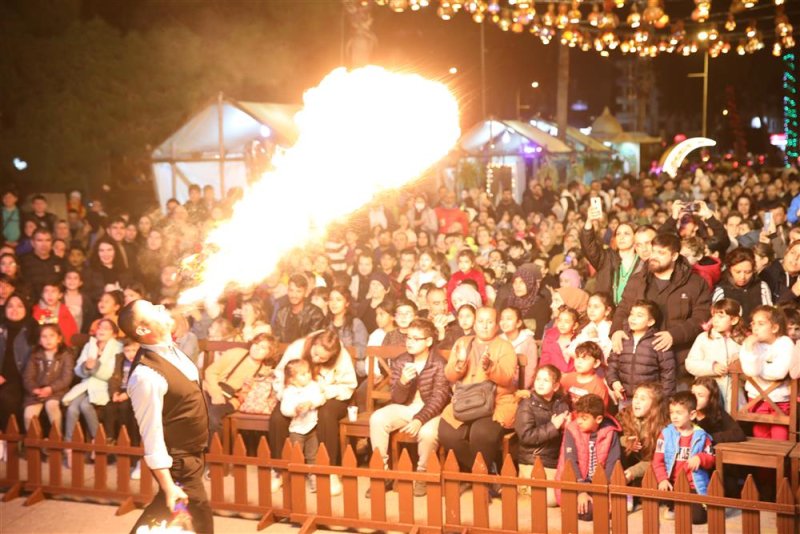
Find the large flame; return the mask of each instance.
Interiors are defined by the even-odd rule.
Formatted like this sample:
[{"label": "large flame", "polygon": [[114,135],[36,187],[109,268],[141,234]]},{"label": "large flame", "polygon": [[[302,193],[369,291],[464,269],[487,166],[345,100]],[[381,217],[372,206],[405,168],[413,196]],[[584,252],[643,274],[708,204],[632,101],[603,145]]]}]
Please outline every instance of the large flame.
[{"label": "large flame", "polygon": [[200,283],[182,294],[179,301],[185,304],[217,298],[230,282],[245,288],[259,282],[272,272],[283,255],[321,234],[330,223],[368,203],[376,192],[399,187],[415,178],[447,153],[459,136],[457,102],[444,85],[410,74],[393,73],[378,67],[370,66],[351,71],[337,69],[304,95],[304,108],[296,117],[300,135],[295,145],[274,161],[275,170],[265,173],[236,206],[232,218],[208,235],[205,249],[214,251],[203,261],[198,275]]}]

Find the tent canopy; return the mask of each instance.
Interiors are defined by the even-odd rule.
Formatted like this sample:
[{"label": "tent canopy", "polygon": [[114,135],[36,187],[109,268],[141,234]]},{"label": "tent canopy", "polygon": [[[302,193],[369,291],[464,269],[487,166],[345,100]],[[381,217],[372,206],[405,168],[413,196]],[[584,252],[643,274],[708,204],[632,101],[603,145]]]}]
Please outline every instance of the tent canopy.
[{"label": "tent canopy", "polygon": [[521,121],[511,120],[500,120],[489,119],[480,122],[463,134],[458,144],[459,148],[470,155],[530,155],[543,152],[553,155],[563,155],[571,153],[572,149],[563,142],[547,133]]},{"label": "tent canopy", "polygon": [[[252,142],[258,140],[277,146],[288,147],[295,142],[298,132],[293,118],[301,106],[271,103],[241,102],[220,96],[218,100],[208,104],[155,149],[152,153],[155,186],[161,206],[172,197],[183,203],[188,197],[188,186],[193,183],[213,186],[218,196],[223,196],[230,187],[244,187],[247,183],[247,173],[246,154]],[[221,164],[221,149],[224,149],[224,164]],[[222,143],[220,143],[220,129],[222,133]]]},{"label": "tent canopy", "polygon": [[[601,142],[585,134],[575,127],[568,126],[566,130],[566,136],[567,142],[577,150],[581,152],[595,152],[610,155],[613,151]],[[530,123],[535,127],[554,136],[558,136],[558,128],[555,123],[541,119],[534,119]]]}]

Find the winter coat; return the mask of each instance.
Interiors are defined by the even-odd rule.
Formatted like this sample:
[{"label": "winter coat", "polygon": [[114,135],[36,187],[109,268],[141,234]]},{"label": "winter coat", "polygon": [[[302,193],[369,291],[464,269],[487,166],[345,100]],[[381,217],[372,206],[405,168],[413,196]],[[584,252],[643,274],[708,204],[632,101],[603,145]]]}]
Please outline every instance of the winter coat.
[{"label": "winter coat", "polygon": [[630,339],[623,341],[623,351],[618,354],[613,352],[609,358],[606,380],[609,385],[613,385],[617,381],[621,382],[627,395],[631,398],[637,386],[646,382],[654,382],[661,383],[666,397],[674,393],[676,386],[676,364],[675,357],[672,351],[658,351],[653,348],[656,330],[651,328],[646,332],[635,346],[632,332],[625,330]]},{"label": "winter coat", "polygon": [[62,303],[58,303],[57,316],[53,317],[52,311],[43,307],[38,303],[32,307],[32,316],[40,325],[49,324],[56,324],[60,329],[64,342],[68,347],[72,347],[72,338],[78,331],[77,323],[66,305]]},{"label": "winter coat", "polygon": [[720,280],[722,275],[721,262],[718,258],[708,257],[704,257],[692,266],[692,271],[703,278],[711,290]]},{"label": "winter coat", "polygon": [[703,324],[707,322],[710,316],[711,292],[705,281],[693,272],[687,263],[680,255],[675,264],[673,273],[669,283],[661,292],[657,292],[656,283],[652,274],[646,271],[633,275],[629,281],[622,296],[622,300],[616,310],[611,330],[612,334],[626,325],[633,304],[638,300],[648,298],[656,303],[662,315],[661,325],[657,325],[658,330],[669,332],[674,340],[671,350],[675,355],[679,371],[683,372],[683,364],[694,340],[703,330]]},{"label": "winter coat", "polygon": [[554,326],[546,330],[542,342],[542,348],[539,363],[539,365],[551,364],[555,366],[563,373],[574,372],[574,358],[567,359],[558,342],[560,334],[557,328]]},{"label": "winter coat", "polygon": [[713,364],[718,363],[727,367],[734,361],[738,359],[741,346],[728,336],[724,337],[712,330],[700,334],[695,341],[685,361],[686,370],[695,377],[714,377],[719,387],[723,397],[725,411],[731,410],[732,380],[730,375],[719,376],[713,370]]},{"label": "winter coat", "polygon": [[[123,347],[121,342],[112,338],[106,344],[101,353],[98,353],[97,339],[92,337],[84,347],[74,367],[75,374],[84,379],[80,383],[72,387],[62,398],[62,404],[67,405],[84,393],[88,394],[89,400],[93,405],[104,406],[110,401],[108,382],[113,374],[117,354],[122,352]],[[97,358],[93,369],[87,369],[85,363],[91,357]]]},{"label": "winter coat", "polygon": [[[31,323],[21,328],[12,342],[14,345],[14,356],[18,371],[22,374],[29,360],[32,350],[30,339]],[[9,332],[6,326],[0,325],[0,369],[3,369],[4,361],[6,353],[6,345],[8,341]]]},{"label": "winter coat", "polygon": [[418,390],[424,405],[413,417],[423,424],[441,414],[450,401],[451,397],[451,388],[444,371],[447,361],[437,350],[429,353],[424,367],[420,374],[404,386],[400,381],[404,365],[413,362],[414,358],[406,352],[394,359],[392,366],[391,387],[391,403],[407,405],[413,402]]},{"label": "winter coat", "polygon": [[[321,309],[313,305],[310,301],[306,301],[302,309],[297,318],[298,324],[298,331],[301,338],[306,336],[312,332],[323,328],[325,317]],[[297,338],[289,338],[290,333],[287,330],[287,325],[291,311],[291,305],[287,305],[278,310],[274,323],[272,326],[274,336],[282,343],[289,343],[294,342]]]},{"label": "winter coat", "polygon": [[[55,353],[52,361],[48,362],[43,349],[37,348],[32,353],[22,375],[23,385],[25,390],[24,405],[26,406],[52,400],[60,400],[68,390],[73,378],[74,355],[70,349],[66,348]],[[36,396],[31,392],[35,389],[48,386],[52,388],[52,394],[43,399]]]},{"label": "winter coat", "polygon": [[772,301],[776,303],[784,301],[792,301],[795,295],[791,292],[791,288],[797,279],[797,275],[791,275],[786,272],[784,268],[781,260],[775,260],[761,272],[759,276],[769,286],[772,296]]},{"label": "winter coat", "polygon": [[[741,348],[739,356],[743,373],[754,380],[762,390],[767,390],[775,381],[782,382],[779,386],[768,394],[769,398],[775,402],[786,402],[790,400],[789,373],[794,356],[794,343],[786,336],[781,336],[773,344],[755,343],[752,351],[747,350],[745,346]],[[744,387],[750,398],[756,398],[759,394],[755,387],[748,382]]]},{"label": "winter coat", "polygon": [[772,293],[767,283],[755,276],[747,286],[741,287],[735,285],[726,273],[714,289],[712,295],[712,303],[716,302],[725,298],[731,299],[737,301],[740,305],[742,310],[741,319],[745,324],[749,325],[752,310],[761,305],[773,305]]},{"label": "winter coat", "polygon": [[746,435],[736,420],[725,410],[721,410],[719,419],[712,421],[709,417],[696,421],[696,424],[705,430],[711,437],[714,444],[732,442],[741,442],[747,439]]},{"label": "winter coat", "polygon": [[[614,250],[605,248],[593,229],[587,230],[584,227],[579,234],[579,238],[582,250],[591,266],[596,270],[595,282],[595,291],[612,294],[614,279],[620,268],[622,261],[618,252]],[[642,270],[644,263],[637,258],[634,267],[634,274]]]},{"label": "winter coat", "polygon": [[515,431],[518,437],[519,443],[517,460],[521,464],[533,465],[537,456],[541,459],[543,466],[547,468],[557,468],[563,429],[557,429],[551,421],[551,417],[570,410],[568,396],[557,390],[552,399],[547,401],[532,391],[530,398],[521,400],[517,408],[515,423]]},{"label": "winter coat", "polygon": [[[571,462],[578,482],[590,483],[593,477],[589,475],[590,459],[589,443],[591,439],[591,434],[584,433],[577,427],[577,422],[573,420],[566,424],[561,452],[559,458],[556,476],[556,481],[561,479],[566,462]],[[595,448],[597,463],[596,467],[604,466],[608,478],[610,479],[615,463],[621,458],[621,448],[618,433],[622,430],[618,422],[610,416],[605,416],[596,433]]]}]

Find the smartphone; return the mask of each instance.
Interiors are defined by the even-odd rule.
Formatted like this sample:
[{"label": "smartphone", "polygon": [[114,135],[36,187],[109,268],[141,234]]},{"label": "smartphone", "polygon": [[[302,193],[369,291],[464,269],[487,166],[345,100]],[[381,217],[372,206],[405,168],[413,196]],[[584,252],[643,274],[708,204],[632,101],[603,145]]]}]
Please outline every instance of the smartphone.
[{"label": "smartphone", "polygon": [[592,197],[590,201],[591,203],[591,207],[595,209],[603,211],[602,210],[602,202],[600,198],[598,197]]},{"label": "smartphone", "polygon": [[772,224],[772,215],[771,211],[767,211],[764,215],[764,228],[770,228]]}]

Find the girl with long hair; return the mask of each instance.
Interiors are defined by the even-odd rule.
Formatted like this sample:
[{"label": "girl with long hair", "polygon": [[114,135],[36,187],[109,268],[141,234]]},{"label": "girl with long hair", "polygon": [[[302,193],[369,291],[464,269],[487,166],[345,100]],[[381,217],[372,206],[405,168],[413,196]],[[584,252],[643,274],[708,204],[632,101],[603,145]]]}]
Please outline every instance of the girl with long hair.
[{"label": "girl with long hair", "polygon": [[622,464],[625,469],[624,474],[629,484],[639,486],[646,472],[650,467],[658,438],[663,428],[669,424],[669,420],[664,400],[663,389],[659,383],[650,382],[641,384],[636,387],[631,403],[619,413],[618,420],[622,428],[621,444],[622,448]]}]

